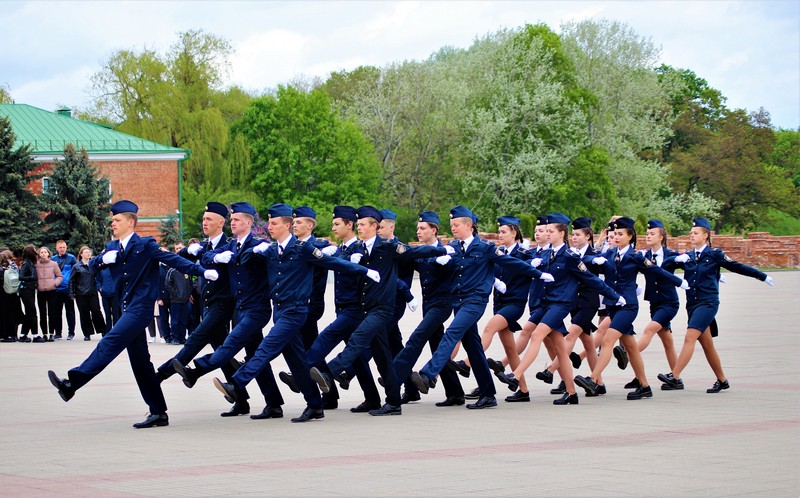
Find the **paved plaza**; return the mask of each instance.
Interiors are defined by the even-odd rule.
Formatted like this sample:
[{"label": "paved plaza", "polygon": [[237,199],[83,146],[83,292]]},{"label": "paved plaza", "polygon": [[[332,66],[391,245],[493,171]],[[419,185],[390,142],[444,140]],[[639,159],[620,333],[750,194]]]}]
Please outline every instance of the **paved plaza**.
[{"label": "paved plaza", "polygon": [[[0,405],[3,414],[0,423],[0,496],[320,496],[739,496],[797,497],[800,490],[800,271],[772,272],[776,287],[726,272],[727,283],[721,286],[720,335],[715,341],[732,388],[715,395],[705,393],[715,380],[699,346],[683,376],[686,391],[662,392],[655,374],[668,371],[660,342],[656,337],[644,355],[648,378],[656,390],[653,399],[627,401],[622,386],[633,377],[630,369],[621,372],[613,361],[604,375],[610,393],[597,398],[581,398],[578,406],[553,406],[549,387],[532,376],[546,364],[544,349],[528,374],[532,403],[508,404],[501,399],[511,392],[498,382],[499,408],[479,411],[433,406],[445,396],[440,385],[417,403],[403,406],[403,416],[381,417],[350,413],[348,409],[362,401],[357,383],[342,393],[339,409],[326,411],[324,420],[298,425],[288,421],[305,407],[302,398],[280,383],[286,401],[284,419],[255,421],[248,417],[222,418],[219,413],[230,408],[206,376],[190,391],[175,376],[164,384],[171,426],[136,431],[130,425],[143,419],[147,409],[139,395],[125,353],[66,404],[47,380],[48,368],[65,377],[67,370],[81,362],[98,343],[79,340],[40,344],[0,344]],[[159,364],[177,352],[176,345],[150,344],[154,364]],[[421,311],[407,312],[400,326],[407,337],[422,316]],[[674,322],[676,346],[681,347],[687,318],[683,309]],[[253,412],[261,411],[264,402],[253,383],[250,389]],[[648,319],[646,303],[635,325],[640,332]],[[332,321],[331,289],[323,324]],[[502,346],[493,343],[488,355],[500,359]],[[282,357],[273,362],[273,371],[287,370]],[[476,386],[472,378],[463,380],[466,391]],[[427,349],[418,366],[430,357]],[[588,375],[585,363],[578,373]]]}]

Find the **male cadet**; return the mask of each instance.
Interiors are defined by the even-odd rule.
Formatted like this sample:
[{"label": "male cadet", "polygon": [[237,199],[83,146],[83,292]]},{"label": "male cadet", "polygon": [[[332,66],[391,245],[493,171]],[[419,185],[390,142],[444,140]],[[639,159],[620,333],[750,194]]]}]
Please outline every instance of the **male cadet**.
[{"label": "male cadet", "polygon": [[[326,356],[341,342],[346,342],[361,323],[364,316],[361,309],[359,292],[361,276],[346,272],[334,271],[334,301],[336,309],[336,319],[321,332],[307,353],[309,366],[324,368]],[[333,248],[333,256],[349,261],[352,254],[356,253],[359,245],[355,230],[357,219],[356,209],[350,206],[335,206],[333,210],[332,235],[343,242],[337,249],[332,246],[322,249],[323,253],[330,254]],[[378,391],[365,355],[359,355],[352,366],[365,397],[365,401],[349,410],[355,413],[363,413],[381,407],[380,395]],[[324,409],[332,409],[338,406],[338,391],[335,384],[331,384],[329,392],[323,395]],[[289,373],[281,372],[279,378],[295,392],[300,392]],[[342,383],[343,389],[348,384]]]},{"label": "male cadet", "polygon": [[55,331],[54,340],[62,340],[62,307],[66,313],[68,333],[67,339],[71,341],[74,337],[76,324],[74,300],[70,297],[69,290],[70,286],[69,284],[72,268],[77,262],[76,257],[72,254],[67,252],[67,243],[63,240],[56,241],[56,254],[51,258],[59,267],[63,277],[62,281],[57,287],[54,294],[56,311],[55,315],[57,319],[52,327]]},{"label": "male cadet", "polygon": [[378,272],[338,258],[327,256],[311,244],[299,241],[291,233],[293,209],[285,204],[273,204],[269,209],[268,229],[275,242],[271,244],[263,242],[252,249],[262,262],[266,260],[269,289],[268,293],[274,308],[274,327],[267,333],[256,352],[234,375],[232,384],[222,382],[215,378],[215,385],[226,397],[236,399],[237,388],[243,388],[276,357],[282,352],[293,377],[308,405],[299,418],[293,418],[292,423],[324,418],[320,393],[309,375],[306,353],[299,331],[306,318],[313,281],[313,266],[365,275],[376,282],[380,279]]},{"label": "male cadet", "polygon": [[[313,269],[314,275],[306,320],[300,329],[305,350],[310,349],[318,335],[318,321],[323,316],[325,304],[324,294],[327,286],[328,269],[315,265]],[[299,241],[310,244],[320,250],[331,245],[325,240],[315,238],[313,231],[316,225],[316,212],[308,206],[294,208],[292,230],[295,236]]]},{"label": "male cadet", "polygon": [[[251,231],[256,211],[251,204],[244,202],[231,203],[230,225],[233,239],[219,245],[212,251],[205,251],[201,256],[201,263],[218,268],[227,268],[231,291],[235,300],[234,315],[236,325],[221,345],[211,354],[205,355],[194,360],[195,368],[186,367],[177,359],[172,361],[173,368],[183,379],[184,384],[191,389],[200,377],[211,371],[231,364],[235,354],[244,347],[247,359],[252,358],[263,338],[262,330],[271,318],[271,311],[268,305],[266,267],[260,258],[255,257],[252,249],[262,241],[254,237]],[[267,404],[260,414],[251,415],[252,419],[282,418],[283,414],[281,406],[284,402],[270,369],[266,367],[256,378]],[[228,401],[234,404],[231,415],[248,413],[247,393],[242,390],[236,396]]]},{"label": "male cadet", "polygon": [[52,370],[48,372],[49,381],[58,389],[59,394],[64,401],[71,399],[76,391],[101,372],[114,358],[127,348],[131,366],[142,396],[149,407],[150,413],[144,421],[132,425],[136,428],[145,428],[168,425],[167,406],[147,348],[145,328],[152,320],[155,301],[158,295],[159,261],[184,273],[215,280],[219,277],[215,270],[206,270],[201,266],[172,253],[161,251],[154,239],[149,237],[140,238],[134,231],[137,221],[138,208],[132,201],[122,200],[111,205],[112,220],[111,227],[116,240],[109,242],[104,253],[93,258],[89,264],[94,272],[109,268],[117,290],[122,313],[121,317],[99,342],[94,350],[81,365],[68,371],[68,379],[61,379]]},{"label": "male cadet", "polygon": [[[378,369],[383,378],[386,392],[386,402],[382,407],[368,411],[372,415],[378,416],[389,415],[398,415],[402,414],[399,387],[392,364],[393,359],[389,350],[387,330],[394,315],[394,305],[397,288],[397,261],[444,255],[447,251],[443,248],[428,246],[409,247],[394,240],[383,239],[377,236],[378,225],[382,219],[378,210],[371,206],[363,206],[357,210],[358,221],[357,223],[361,244],[360,252],[351,256],[351,260],[378,272],[380,276],[380,282],[373,282],[366,279],[362,280],[360,297],[363,320],[350,337],[344,350],[328,363],[327,367],[334,377],[338,376],[352,364],[370,346]],[[328,393],[332,384],[332,375],[316,367],[311,367],[311,375],[323,391]]]},{"label": "male cadet", "polygon": [[[215,281],[208,281],[204,278],[200,278],[200,301],[195,304],[201,307],[202,321],[188,337],[185,344],[176,355],[158,367],[157,374],[161,382],[174,374],[173,360],[177,360],[182,365],[186,365],[209,343],[215,351],[224,343],[229,330],[229,325],[234,313],[234,301],[231,291],[227,265],[218,265],[219,279]],[[218,202],[209,202],[206,206],[202,221],[203,232],[208,238],[200,243],[192,244],[178,254],[192,261],[199,260],[205,252],[212,251],[229,242],[223,231],[229,211],[228,207]],[[226,417],[248,414],[250,409],[246,394],[226,412],[221,413],[221,416]],[[229,363],[220,367],[227,379],[231,378],[236,369]]]},{"label": "male cadet", "polygon": [[452,291],[454,318],[430,361],[418,372],[412,372],[411,378],[423,394],[436,384],[435,378],[447,364],[457,343],[461,341],[467,353],[480,390],[480,397],[476,403],[466,405],[470,409],[481,409],[497,406],[494,386],[478,332],[477,323],[484,312],[494,284],[494,264],[499,264],[515,272],[539,278],[544,274],[528,264],[495,248],[494,244],[478,239],[475,227],[478,218],[465,206],[457,206],[450,210],[451,232],[455,239],[447,247],[451,260],[441,259],[442,263],[449,265],[453,274]]}]

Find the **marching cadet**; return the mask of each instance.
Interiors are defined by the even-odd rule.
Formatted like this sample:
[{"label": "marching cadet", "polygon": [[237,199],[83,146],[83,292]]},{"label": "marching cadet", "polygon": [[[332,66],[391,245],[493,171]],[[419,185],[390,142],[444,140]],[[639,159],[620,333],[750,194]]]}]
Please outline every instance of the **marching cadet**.
[{"label": "marching cadet", "polygon": [[361,243],[360,252],[352,255],[351,260],[379,273],[380,277],[379,281],[362,280],[361,291],[361,309],[364,316],[363,321],[351,335],[344,350],[327,364],[327,369],[312,367],[310,373],[323,392],[328,392],[332,383],[332,379],[351,366],[367,347],[371,347],[373,357],[383,379],[386,395],[386,403],[378,409],[368,411],[373,416],[398,415],[402,414],[399,385],[395,376],[388,340],[388,330],[394,315],[394,307],[397,290],[397,261],[444,255],[446,251],[442,248],[429,246],[410,247],[393,240],[384,239],[377,236],[377,230],[382,217],[378,210],[371,206],[362,206],[357,211],[358,220],[357,224]]},{"label": "marching cadet", "polygon": [[[212,251],[205,251],[200,258],[204,265],[220,268],[227,267],[230,286],[235,302],[234,320],[236,324],[220,346],[211,354],[207,354],[194,360],[195,368],[186,367],[178,360],[173,360],[172,365],[187,387],[192,388],[199,378],[212,371],[230,364],[235,360],[238,369],[238,361],[233,358],[243,347],[246,352],[246,360],[253,357],[263,338],[263,329],[270,319],[271,311],[268,305],[266,267],[259,258],[254,257],[253,248],[262,242],[252,235],[251,229],[257,210],[247,202],[231,203],[230,225],[233,236],[227,243],[220,244]],[[250,415],[252,419],[283,418],[282,406],[284,401],[270,369],[266,367],[256,379],[267,404],[260,414]],[[249,404],[245,405],[248,394],[242,390],[233,398],[226,400],[234,405],[231,415],[249,412]]]},{"label": "marching cadet", "polygon": [[269,295],[274,308],[272,329],[267,333],[255,353],[233,376],[233,383],[226,383],[214,378],[214,384],[226,397],[236,400],[238,392],[267,367],[272,360],[282,353],[292,374],[293,379],[307,402],[307,407],[299,417],[293,418],[291,422],[303,422],[324,418],[320,393],[310,377],[305,348],[299,331],[306,319],[313,282],[313,266],[364,275],[378,282],[380,278],[377,272],[351,262],[325,255],[321,250],[310,243],[300,241],[292,234],[293,212],[291,206],[279,203],[270,206],[268,228],[270,235],[275,242],[271,244],[263,242],[254,247],[252,251],[262,262],[266,261]]},{"label": "marching cadet", "polygon": [[[307,351],[312,346],[318,335],[318,322],[324,313],[325,303],[324,294],[327,286],[328,270],[316,265],[313,269],[314,275],[313,282],[306,320],[300,330],[304,346]],[[295,236],[299,241],[311,244],[320,250],[331,245],[325,239],[317,239],[313,234],[316,224],[316,211],[306,205],[294,208],[292,230]]]},{"label": "marching cadet", "polygon": [[436,383],[436,377],[446,365],[456,344],[461,341],[469,357],[480,391],[480,397],[476,403],[466,405],[470,410],[496,407],[495,389],[477,329],[477,323],[484,312],[494,284],[494,264],[500,264],[517,273],[547,279],[542,273],[523,261],[505,254],[492,244],[477,238],[477,216],[464,206],[456,206],[450,210],[451,232],[455,240],[445,247],[451,258],[439,260],[444,264],[450,265],[453,276],[453,297],[454,318],[430,361],[418,372],[413,372],[410,376],[421,392],[426,394]]},{"label": "marching cadet", "polygon": [[636,233],[634,227],[634,220],[627,217],[621,217],[613,222],[617,247],[599,256],[588,256],[586,261],[598,266],[605,275],[605,282],[624,298],[625,303],[621,305],[613,300],[605,300],[606,307],[610,306],[608,315],[600,324],[597,334],[604,333],[601,351],[597,364],[590,377],[577,376],[574,381],[592,395],[606,394],[606,388],[602,381],[602,372],[609,363],[614,344],[620,339],[626,350],[640,386],[626,396],[629,401],[652,397],[652,391],[646,379],[643,361],[634,337],[633,323],[638,312],[638,302],[636,284],[637,273],[654,272],[662,278],[684,289],[688,288],[686,281],[653,264],[635,250]]},{"label": "marching cadet", "polygon": [[[185,366],[200,353],[205,346],[210,344],[215,351],[223,344],[229,332],[229,326],[234,314],[234,301],[231,290],[228,265],[216,265],[221,278],[212,282],[201,278],[200,285],[200,302],[195,304],[201,306],[202,321],[188,337],[185,344],[177,354],[158,367],[157,374],[162,382],[176,373],[173,364],[173,359]],[[218,202],[207,202],[202,219],[202,230],[208,238],[200,243],[191,244],[178,254],[191,260],[199,260],[204,253],[215,250],[229,242],[223,231],[229,211],[227,206]],[[245,391],[243,397],[226,412],[220,414],[224,417],[228,417],[249,414],[250,408]],[[237,369],[228,362],[220,368],[229,380]]]},{"label": "marching cadet", "polygon": [[169,425],[166,403],[147,348],[145,326],[151,322],[159,285],[159,261],[186,274],[204,277],[209,280],[215,280],[219,277],[215,270],[208,270],[175,254],[161,251],[155,240],[149,237],[140,237],[134,232],[138,219],[138,207],[132,201],[122,200],[111,205],[111,227],[116,240],[109,242],[104,252],[90,260],[90,267],[96,272],[108,267],[119,293],[122,316],[98,343],[96,348],[82,364],[70,370],[66,379],[59,378],[52,370],[48,371],[49,380],[56,387],[63,401],[69,401],[77,391],[97,375],[127,348],[132,370],[143,398],[150,411],[148,418],[132,426],[136,428],[146,428]]},{"label": "marching cadet", "polygon": [[684,390],[681,374],[689,362],[693,354],[696,342],[700,342],[708,362],[716,376],[716,382],[706,393],[717,393],[730,387],[722,368],[721,361],[714,346],[711,325],[719,308],[719,290],[720,268],[763,281],[770,286],[774,285],[773,279],[765,273],[746,265],[734,261],[718,248],[711,248],[711,224],[706,218],[694,218],[689,237],[693,249],[674,258],[677,266],[683,268],[690,287],[687,296],[688,327],[676,366],[669,374],[658,374],[663,390]]}]

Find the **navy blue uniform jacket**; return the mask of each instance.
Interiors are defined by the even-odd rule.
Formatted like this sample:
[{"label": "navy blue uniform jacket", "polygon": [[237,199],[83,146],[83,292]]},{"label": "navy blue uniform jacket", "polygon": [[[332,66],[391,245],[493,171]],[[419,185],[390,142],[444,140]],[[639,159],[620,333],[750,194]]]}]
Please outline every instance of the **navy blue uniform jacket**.
[{"label": "navy blue uniform jacket", "polygon": [[689,259],[686,263],[675,263],[677,267],[682,267],[685,272],[685,278],[689,284],[690,288],[687,292],[687,305],[698,302],[719,303],[719,288],[720,266],[730,271],[764,281],[768,277],[765,273],[751,267],[735,261],[726,256],[722,250],[718,248],[705,247],[698,260],[694,250],[688,251]]}]

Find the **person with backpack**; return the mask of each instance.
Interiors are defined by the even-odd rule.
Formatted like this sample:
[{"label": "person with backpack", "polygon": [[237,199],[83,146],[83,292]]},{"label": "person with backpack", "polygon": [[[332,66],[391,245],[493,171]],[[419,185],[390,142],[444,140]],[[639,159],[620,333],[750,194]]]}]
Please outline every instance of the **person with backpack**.
[{"label": "person with backpack", "polygon": [[[18,342],[45,342],[43,337],[37,334],[37,313],[35,303],[36,292],[38,281],[36,270],[37,252],[34,245],[30,244],[24,247],[22,254],[23,263],[19,273],[20,286],[19,287],[19,295],[21,302],[24,307],[24,312],[22,318],[22,325]],[[29,331],[34,338],[28,337]]]},{"label": "person with backpack", "polygon": [[19,269],[13,258],[13,253],[9,250],[4,250],[0,252],[0,276],[3,283],[3,291],[0,295],[0,342],[17,342],[17,328],[21,321],[21,310],[19,298],[17,294],[19,287]]}]

